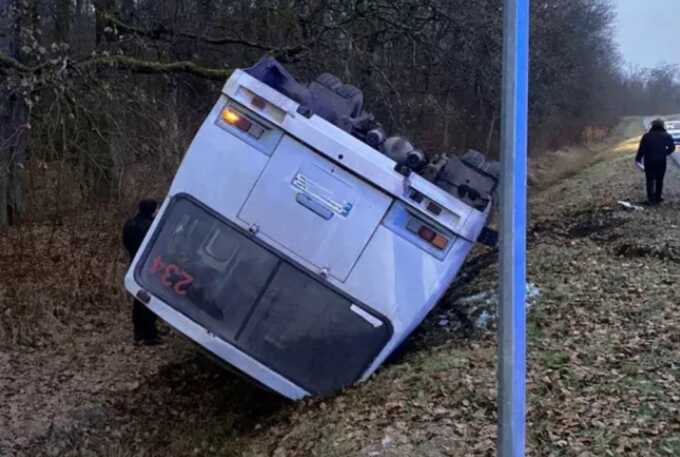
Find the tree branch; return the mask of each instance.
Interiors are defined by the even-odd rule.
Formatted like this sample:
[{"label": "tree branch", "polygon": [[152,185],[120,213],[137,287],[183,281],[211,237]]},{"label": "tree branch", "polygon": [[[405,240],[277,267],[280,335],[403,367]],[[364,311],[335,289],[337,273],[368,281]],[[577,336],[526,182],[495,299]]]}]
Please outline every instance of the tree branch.
[{"label": "tree branch", "polygon": [[[74,69],[103,68],[107,67],[131,71],[131,72],[141,74],[184,73],[212,80],[225,81],[232,73],[232,69],[219,69],[203,67],[189,61],[168,62],[148,61],[126,56],[96,56],[79,62],[69,62],[63,69],[73,68]],[[0,52],[0,71],[10,69],[24,74],[37,72],[45,69],[47,65],[43,64],[35,67],[29,67]]]},{"label": "tree branch", "polygon": [[270,52],[276,56],[293,56],[307,49],[305,45],[299,45],[287,47],[277,48],[268,45],[239,38],[229,37],[209,37],[187,32],[177,32],[162,26],[149,30],[138,27],[132,26],[123,22],[112,14],[104,14],[105,19],[119,31],[125,33],[156,40],[160,40],[164,36],[178,36],[189,39],[201,41],[206,44],[215,45],[239,45],[250,48]]},{"label": "tree branch", "polygon": [[23,72],[29,72],[33,70],[26,66],[15,59],[0,52],[0,68],[9,68],[17,70]]},{"label": "tree branch", "polygon": [[182,61],[165,63],[153,61],[148,61],[125,56],[107,56],[103,57],[97,57],[79,62],[74,64],[75,68],[110,67],[127,70],[140,74],[185,73],[201,77],[206,79],[223,81],[229,78],[232,73],[232,69],[216,69],[203,67],[189,61]]}]

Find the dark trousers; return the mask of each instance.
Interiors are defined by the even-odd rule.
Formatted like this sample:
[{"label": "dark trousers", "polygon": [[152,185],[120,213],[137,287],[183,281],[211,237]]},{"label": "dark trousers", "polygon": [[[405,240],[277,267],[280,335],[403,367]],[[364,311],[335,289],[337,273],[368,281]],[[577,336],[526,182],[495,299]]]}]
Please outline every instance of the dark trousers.
[{"label": "dark trousers", "polygon": [[148,340],[152,340],[158,337],[156,326],[156,315],[151,311],[141,302],[133,298],[133,306],[132,317],[134,329],[134,337],[135,341]]},{"label": "dark trousers", "polygon": [[646,163],[645,167],[647,198],[650,203],[657,203],[661,201],[663,189],[663,182],[666,169],[666,161],[663,162],[653,163]]}]

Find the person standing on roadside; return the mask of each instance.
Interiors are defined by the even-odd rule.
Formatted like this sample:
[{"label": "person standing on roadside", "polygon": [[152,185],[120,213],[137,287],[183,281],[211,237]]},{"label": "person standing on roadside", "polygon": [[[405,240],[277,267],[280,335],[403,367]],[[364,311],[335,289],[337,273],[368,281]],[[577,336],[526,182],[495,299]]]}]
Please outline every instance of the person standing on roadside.
[{"label": "person standing on roadside", "polygon": [[660,118],[652,121],[650,131],[642,137],[635,160],[638,164],[643,164],[646,178],[646,187],[648,203],[651,205],[656,205],[663,201],[662,195],[663,189],[663,182],[667,164],[667,157],[675,151],[675,146],[672,136],[666,132],[664,122]]},{"label": "person standing on roadside", "polygon": [[[156,200],[146,199],[139,202],[138,209],[138,213],[132,218],[126,221],[123,228],[123,244],[129,255],[129,262],[131,263],[143,241],[153,221],[155,212],[157,208],[157,204]],[[134,330],[134,342],[149,345],[161,344],[156,326],[156,315],[151,311],[141,302],[133,297],[133,305],[132,318]]]}]

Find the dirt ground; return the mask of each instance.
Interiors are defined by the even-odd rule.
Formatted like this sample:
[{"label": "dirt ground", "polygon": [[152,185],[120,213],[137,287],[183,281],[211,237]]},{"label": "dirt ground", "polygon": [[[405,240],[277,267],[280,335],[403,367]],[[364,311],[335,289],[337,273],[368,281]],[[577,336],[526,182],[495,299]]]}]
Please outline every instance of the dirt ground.
[{"label": "dirt ground", "polygon": [[[0,268],[4,277],[0,301],[0,457],[31,456],[357,456],[493,456],[495,446],[495,340],[493,324],[486,332],[469,327],[470,316],[451,307],[457,297],[495,288],[495,253],[484,250],[470,260],[451,293],[417,333],[405,354],[362,384],[328,399],[292,403],[258,389],[221,368],[183,338],[171,333],[163,346],[135,348],[131,343],[130,305],[119,285],[125,265],[111,223],[95,216],[60,226],[39,226],[1,233]],[[542,180],[530,203],[529,280],[542,290],[530,312],[528,341],[528,456],[680,456],[680,293],[677,288],[680,253],[680,171],[669,166],[664,204],[633,211],[618,204],[619,199],[638,204],[643,198],[643,175],[631,164],[634,141],[612,142],[579,165]],[[639,134],[633,122],[622,125],[621,136]],[[443,316],[457,324],[441,326]]]}]

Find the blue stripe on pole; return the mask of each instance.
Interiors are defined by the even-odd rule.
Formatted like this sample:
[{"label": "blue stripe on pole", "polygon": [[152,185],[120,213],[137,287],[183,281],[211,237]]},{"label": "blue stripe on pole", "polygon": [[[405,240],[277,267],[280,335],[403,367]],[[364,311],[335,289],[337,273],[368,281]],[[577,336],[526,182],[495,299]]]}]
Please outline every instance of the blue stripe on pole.
[{"label": "blue stripe on pole", "polygon": [[515,202],[513,206],[515,210],[513,223],[515,256],[513,277],[514,287],[513,308],[514,341],[513,402],[515,407],[512,412],[515,437],[513,455],[517,457],[524,457],[525,441],[526,361],[526,237],[527,202],[526,193],[527,171],[528,100],[529,56],[529,32],[530,4],[529,0],[517,0],[516,5],[516,56],[515,115],[516,129],[513,185]]}]

